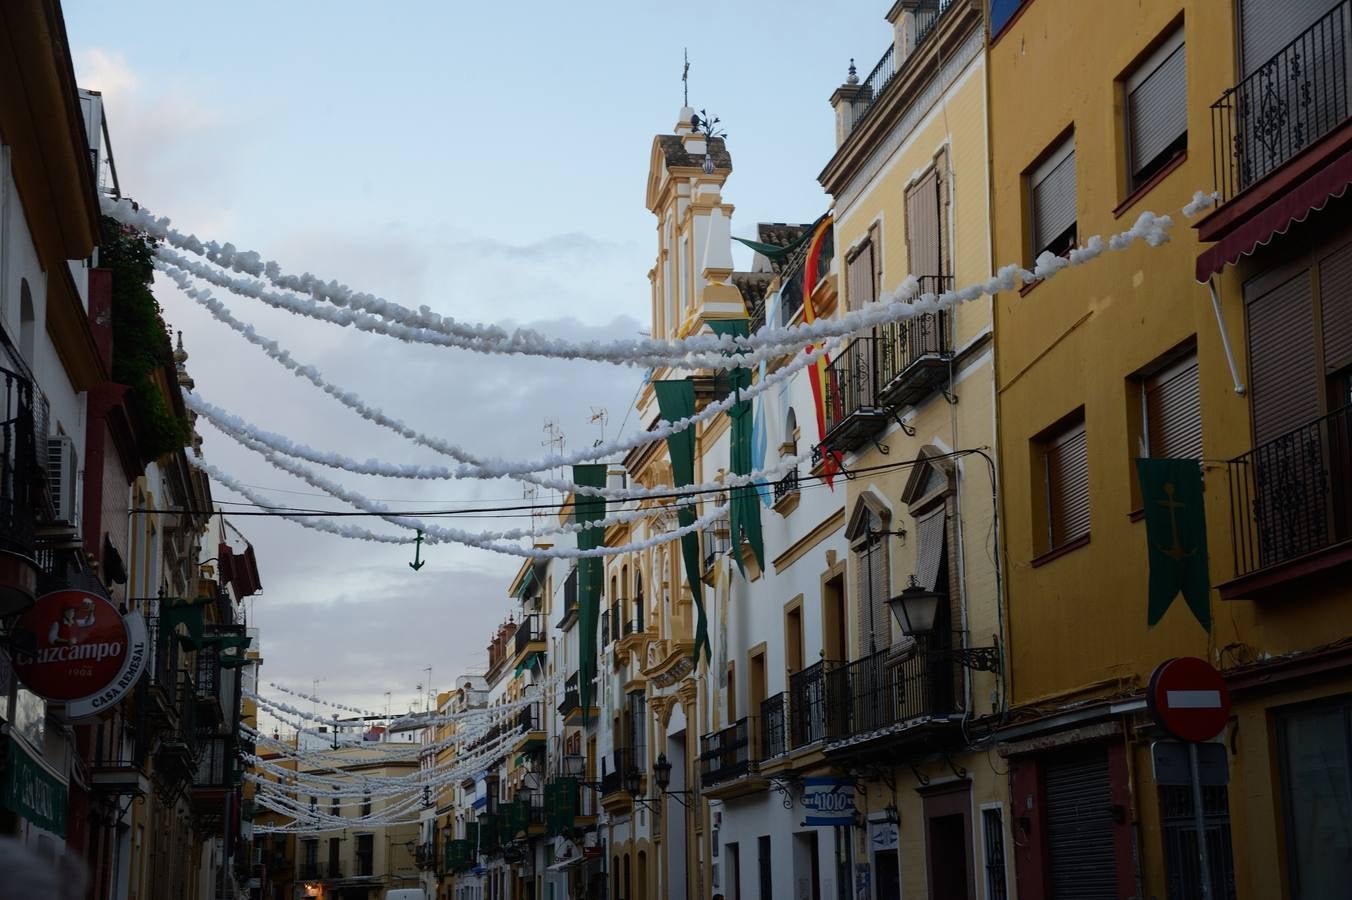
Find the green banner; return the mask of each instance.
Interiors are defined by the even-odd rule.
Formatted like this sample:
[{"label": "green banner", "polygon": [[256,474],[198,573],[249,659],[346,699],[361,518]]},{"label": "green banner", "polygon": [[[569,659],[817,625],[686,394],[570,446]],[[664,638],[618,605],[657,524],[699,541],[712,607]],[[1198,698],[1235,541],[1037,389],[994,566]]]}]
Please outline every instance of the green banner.
[{"label": "green banner", "polygon": [[33,758],[19,740],[11,737],[8,741],[5,770],[0,792],[0,804],[35,825],[64,838],[67,831],[68,787]]},{"label": "green banner", "polygon": [[[746,575],[741,550],[743,540],[750,545],[760,570],[764,571],[764,549],[760,515],[761,507],[756,486],[752,484],[731,489],[729,521],[733,558],[742,574]],[[736,368],[729,373],[733,390],[739,398],[727,412],[730,420],[730,471],[736,475],[746,475],[752,471],[753,406],[750,400],[740,400],[740,392],[752,386],[752,372],[745,368]],[[748,323],[746,319],[734,319],[709,323],[711,328],[718,335],[743,336],[747,334]]]},{"label": "green banner", "polygon": [[1205,630],[1211,629],[1209,577],[1202,475],[1199,461],[1187,459],[1137,459],[1137,469],[1145,515],[1149,565],[1148,625],[1153,626],[1161,620],[1180,592],[1189,609]]},{"label": "green banner", "polygon": [[[203,608],[213,600],[204,596],[194,598],[165,597],[160,599],[160,626],[161,634],[175,634],[183,647],[191,649],[201,649],[204,643]],[[180,623],[186,627],[186,634],[177,634],[177,628]]]},{"label": "green banner", "polygon": [[[706,661],[711,659],[707,620],[702,594],[701,570],[698,534],[692,531],[681,538],[683,560],[688,584],[696,611],[694,658],[697,662],[702,647]],[[695,399],[693,384],[687,379],[652,382],[662,419],[669,423],[693,416]],[[694,455],[695,441],[694,428],[687,428],[666,438],[675,486],[694,484]],[[678,510],[678,522],[681,527],[687,527],[694,523],[697,517],[693,506],[681,506]]]},{"label": "green banner", "polygon": [[[589,719],[591,685],[596,673],[597,657],[597,634],[602,591],[604,580],[604,559],[599,557],[585,557],[578,560],[579,632],[579,698],[585,722]],[[575,520],[580,524],[604,518],[606,513],[606,502],[605,498],[583,495],[574,495]],[[607,466],[603,464],[573,465],[573,481],[580,486],[600,488],[605,487]],[[602,546],[604,542],[604,528],[588,528],[578,533],[577,542],[579,550],[588,550]]]}]

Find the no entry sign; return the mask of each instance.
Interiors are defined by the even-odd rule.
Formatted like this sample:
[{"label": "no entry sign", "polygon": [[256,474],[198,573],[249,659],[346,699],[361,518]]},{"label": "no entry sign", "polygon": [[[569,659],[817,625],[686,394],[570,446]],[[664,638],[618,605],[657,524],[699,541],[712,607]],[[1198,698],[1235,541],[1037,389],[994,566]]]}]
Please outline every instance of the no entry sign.
[{"label": "no entry sign", "polygon": [[1148,706],[1156,722],[1176,737],[1185,741],[1202,742],[1210,740],[1224,729],[1230,710],[1230,697],[1222,675],[1205,660],[1191,657],[1169,659],[1156,668],[1151,678],[1147,695]]}]

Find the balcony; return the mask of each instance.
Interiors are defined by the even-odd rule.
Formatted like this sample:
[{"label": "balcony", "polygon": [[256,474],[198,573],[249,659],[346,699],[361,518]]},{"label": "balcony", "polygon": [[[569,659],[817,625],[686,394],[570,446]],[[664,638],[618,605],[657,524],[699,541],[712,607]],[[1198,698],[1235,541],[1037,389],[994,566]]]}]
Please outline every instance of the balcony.
[{"label": "balcony", "polygon": [[515,724],[522,731],[514,743],[513,752],[530,752],[541,749],[545,746],[546,741],[545,724],[543,718],[543,702],[537,701],[519,709],[515,719]]},{"label": "balcony", "polygon": [[725,516],[706,526],[701,535],[701,543],[703,554],[703,565],[706,573],[710,570],[718,558],[731,552],[730,520]]},{"label": "balcony", "polygon": [[854,338],[826,367],[825,396],[825,435],[821,443],[826,450],[849,452],[876,438],[886,427],[890,417],[877,395],[877,369],[880,355],[878,339],[873,334]]},{"label": "balcony", "polygon": [[719,731],[700,737],[701,752],[699,758],[701,785],[705,794],[711,798],[722,799],[753,793],[762,790],[766,784],[763,779],[750,777],[757,771],[758,723],[754,717],[746,717]]},{"label": "balcony", "polygon": [[1235,557],[1234,579],[1218,587],[1223,600],[1252,596],[1288,581],[1352,561],[1352,407],[1346,407],[1247,452],[1228,463],[1231,498],[1231,531]]},{"label": "balcony", "polygon": [[1349,16],[1352,0],[1344,0],[1235,86],[1225,91],[1211,107],[1216,188],[1223,202],[1250,188],[1341,125],[1349,115]]},{"label": "balcony", "polygon": [[931,741],[936,729],[952,728],[963,713],[961,668],[955,665],[951,651],[931,649],[926,642],[917,641],[910,650],[899,653],[891,649],[885,649],[833,669],[825,676],[825,692],[828,699],[827,738],[830,751],[845,747],[856,748],[885,738],[889,751],[900,738]]},{"label": "balcony", "polygon": [[579,674],[575,672],[566,679],[564,689],[562,701],[558,704],[558,713],[567,721],[570,714],[579,709],[580,705],[579,680]]},{"label": "balcony", "polygon": [[[877,396],[880,403],[887,407],[904,407],[918,404],[941,386],[947,378],[953,349],[951,312],[938,311],[907,320],[887,324],[878,328]],[[953,288],[953,276],[921,276],[919,280],[921,294],[940,294]]]},{"label": "balcony", "polygon": [[760,751],[760,759],[764,764],[786,755],[789,748],[788,737],[788,692],[781,692],[762,701],[760,711],[761,732]]},{"label": "balcony", "polygon": [[556,624],[557,630],[566,631],[576,623],[580,610],[578,594],[578,579],[576,566],[569,573],[564,582],[563,599],[563,612],[561,618]]},{"label": "balcony", "polygon": [[798,498],[800,493],[800,479],[799,470],[795,468],[786,473],[783,477],[773,484],[772,504],[775,509],[786,515],[791,512],[790,503]]},{"label": "balcony", "polygon": [[817,663],[790,676],[790,686],[788,702],[789,718],[789,743],[791,749],[796,750],[823,741],[827,735],[827,697],[826,676],[842,663],[829,660],[822,660]]},{"label": "balcony", "polygon": [[600,792],[603,804],[624,806],[628,804],[629,798],[625,791],[624,774],[634,768],[634,754],[631,748],[621,747],[614,750],[608,766],[603,758],[603,770],[600,782]]},{"label": "balcony", "polygon": [[1197,257],[1196,278],[1203,281],[1321,208],[1333,197],[1341,196],[1352,172],[1351,77],[1349,58],[1352,48],[1352,0],[1342,0],[1211,105],[1214,184],[1221,206],[1197,224],[1199,240],[1216,244]]},{"label": "balcony", "polygon": [[419,843],[415,848],[415,866],[421,870],[431,870],[435,867],[436,861],[435,849],[432,843],[428,842]]},{"label": "balcony", "polygon": [[0,367],[0,477],[0,539],[0,614],[16,613],[32,605],[37,591],[38,567],[34,559],[37,504],[35,500],[40,476],[36,449],[32,385],[28,378]]},{"label": "balcony", "polygon": [[532,655],[544,653],[547,649],[546,638],[541,615],[529,614],[524,616],[517,626],[513,639],[514,645],[512,664],[519,668],[527,664]]}]

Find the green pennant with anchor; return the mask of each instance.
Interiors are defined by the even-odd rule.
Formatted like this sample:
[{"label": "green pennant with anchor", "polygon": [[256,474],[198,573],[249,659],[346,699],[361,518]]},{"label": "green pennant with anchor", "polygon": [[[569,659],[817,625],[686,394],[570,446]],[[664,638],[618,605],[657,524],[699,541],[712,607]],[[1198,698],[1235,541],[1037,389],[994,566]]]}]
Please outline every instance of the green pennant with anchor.
[{"label": "green pennant with anchor", "polygon": [[1202,475],[1199,462],[1194,459],[1143,459],[1136,461],[1145,516],[1149,567],[1148,625],[1154,626],[1161,620],[1179,593],[1203,629],[1211,630],[1209,577]]}]

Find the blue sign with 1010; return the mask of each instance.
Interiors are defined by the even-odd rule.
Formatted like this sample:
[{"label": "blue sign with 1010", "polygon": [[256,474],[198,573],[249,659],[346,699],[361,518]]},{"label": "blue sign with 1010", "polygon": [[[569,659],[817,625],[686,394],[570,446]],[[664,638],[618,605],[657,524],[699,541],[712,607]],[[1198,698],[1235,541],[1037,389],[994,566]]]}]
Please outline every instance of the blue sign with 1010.
[{"label": "blue sign with 1010", "polygon": [[803,805],[809,811],[803,823],[808,826],[839,826],[853,824],[856,815],[855,798],[855,781],[847,777],[805,777],[803,781]]}]

